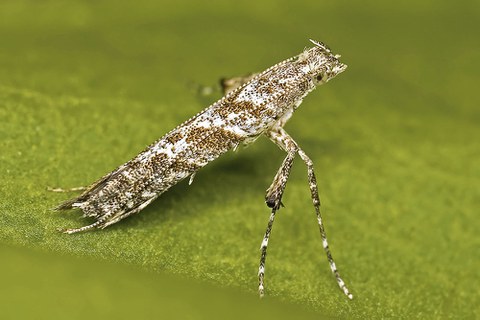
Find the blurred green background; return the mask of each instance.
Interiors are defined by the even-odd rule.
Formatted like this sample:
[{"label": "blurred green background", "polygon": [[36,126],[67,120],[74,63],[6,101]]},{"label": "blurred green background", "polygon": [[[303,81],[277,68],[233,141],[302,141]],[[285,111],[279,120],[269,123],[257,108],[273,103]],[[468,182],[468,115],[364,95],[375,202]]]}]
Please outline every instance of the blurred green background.
[{"label": "blurred green background", "polygon": [[[261,318],[479,318],[479,249],[480,115],[478,93],[480,44],[478,40],[480,9],[479,1],[404,1],[400,3],[371,1],[132,1],[2,1],[0,7],[0,256],[2,319],[26,316],[38,318],[163,317],[188,319]],[[308,37],[326,42],[350,66],[344,74],[312,93],[285,128],[315,162],[326,225],[334,257],[355,298],[351,302],[338,290],[323,253],[308,189],[305,166],[297,159],[271,238],[266,274],[267,298],[260,302],[256,296],[259,249],[269,212],[262,199],[284,155],[264,137],[245,150],[227,154],[199,172],[193,184],[180,183],[138,215],[104,230],[70,236],[57,233],[55,229],[85,225],[78,212],[57,213],[49,210],[70,195],[47,193],[46,186],[72,187],[88,184],[133,157],[144,147],[221,96],[218,92],[211,96],[199,95],[198,87],[215,85],[219,78],[260,71],[309,47]]]}]

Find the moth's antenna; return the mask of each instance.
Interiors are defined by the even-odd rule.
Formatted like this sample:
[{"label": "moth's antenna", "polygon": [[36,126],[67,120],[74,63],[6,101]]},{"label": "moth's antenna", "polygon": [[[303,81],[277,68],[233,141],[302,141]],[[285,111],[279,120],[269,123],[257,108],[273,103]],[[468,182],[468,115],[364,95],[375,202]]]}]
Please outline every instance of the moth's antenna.
[{"label": "moth's antenna", "polygon": [[315,45],[328,52],[332,51],[323,43],[312,39],[309,39],[311,43],[312,42]]}]

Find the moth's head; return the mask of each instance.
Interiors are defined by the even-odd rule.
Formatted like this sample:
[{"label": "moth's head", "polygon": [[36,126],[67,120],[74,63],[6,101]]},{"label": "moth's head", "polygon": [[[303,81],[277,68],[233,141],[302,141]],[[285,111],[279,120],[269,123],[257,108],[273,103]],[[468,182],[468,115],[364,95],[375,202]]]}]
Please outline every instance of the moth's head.
[{"label": "moth's head", "polygon": [[312,78],[315,84],[318,85],[327,82],[346,69],[347,65],[342,63],[339,61],[340,55],[333,54],[329,48],[324,44],[310,39],[310,40],[315,46],[304,51],[298,58],[298,62],[302,64],[302,68],[307,75]]}]

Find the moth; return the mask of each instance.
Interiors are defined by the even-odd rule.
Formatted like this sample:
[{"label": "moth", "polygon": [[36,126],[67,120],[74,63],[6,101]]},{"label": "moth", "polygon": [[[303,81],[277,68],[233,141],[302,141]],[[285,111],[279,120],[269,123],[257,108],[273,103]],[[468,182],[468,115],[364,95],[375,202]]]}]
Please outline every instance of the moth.
[{"label": "moth", "polygon": [[258,290],[261,297],[264,293],[264,277],[267,248],[276,212],[282,207],[282,198],[294,159],[298,155],[303,161],[307,168],[309,186],[323,245],[331,269],[341,290],[351,299],[352,295],[341,278],[331,254],[320,212],[320,203],[313,162],[294,140],[283,128],[305,97],[318,86],[327,82],[345,70],[347,66],[339,61],[340,56],[335,54],[323,43],[311,40],[314,46],[257,74],[251,75],[245,81],[241,80],[221,99],[172,130],[132,159],[85,188],[79,196],[62,203],[54,209],[62,210],[79,208],[83,212],[83,216],[95,219],[92,224],[79,228],[63,230],[67,235],[96,228],[104,228],[142,210],[163,193],[183,179],[189,177],[191,184],[197,171],[229,150],[236,150],[240,144],[248,145],[263,135],[267,137],[281,149],[286,152],[286,156],[266,192],[265,201],[271,212],[266,231],[261,246],[261,256],[258,274],[259,282]]}]

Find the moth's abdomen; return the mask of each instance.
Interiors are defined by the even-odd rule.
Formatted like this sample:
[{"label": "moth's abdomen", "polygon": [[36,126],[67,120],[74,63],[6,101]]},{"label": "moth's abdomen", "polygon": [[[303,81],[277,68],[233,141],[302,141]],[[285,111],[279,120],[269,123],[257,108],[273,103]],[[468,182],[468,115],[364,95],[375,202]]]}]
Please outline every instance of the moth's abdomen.
[{"label": "moth's abdomen", "polygon": [[99,220],[106,219],[107,225],[115,217],[115,222],[129,215],[154,199],[182,180],[191,175],[204,166],[239,143],[241,139],[233,132],[219,128],[207,130],[197,127],[185,131],[182,126],[171,132],[155,143],[150,146],[136,157],[106,176],[99,180],[81,195],[60,205],[57,209],[80,208],[85,215]]},{"label": "moth's abdomen", "polygon": [[150,201],[158,196],[180,180],[187,176],[188,172],[184,172],[184,176],[181,176],[179,172],[174,173],[166,167],[161,167],[161,162],[156,162],[156,158],[152,158],[150,162],[142,163],[138,162],[134,159],[128,163],[128,166],[123,166],[114,171],[102,182],[79,197],[76,202],[72,202],[72,207],[77,207],[83,210],[85,215],[99,219],[110,216],[118,216],[123,215],[142,206],[145,202]]}]

